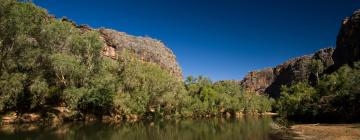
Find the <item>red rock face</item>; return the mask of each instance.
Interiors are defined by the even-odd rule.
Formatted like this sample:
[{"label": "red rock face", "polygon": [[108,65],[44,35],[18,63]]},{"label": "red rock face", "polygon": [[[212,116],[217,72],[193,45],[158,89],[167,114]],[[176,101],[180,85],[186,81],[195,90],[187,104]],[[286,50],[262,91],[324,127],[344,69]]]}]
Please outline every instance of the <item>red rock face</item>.
[{"label": "red rock face", "polygon": [[255,71],[251,72],[247,75],[245,77],[240,83],[242,86],[243,87],[249,91],[254,92],[260,93],[264,93],[266,88],[274,81],[274,72],[273,68],[267,68],[259,71]]},{"label": "red rock face", "polygon": [[[115,47],[111,46],[106,43],[105,43],[102,49],[102,55],[108,57],[113,58],[111,59],[116,59],[116,55],[117,57]],[[100,36],[100,39],[104,41],[105,41],[105,38],[102,36]]]}]

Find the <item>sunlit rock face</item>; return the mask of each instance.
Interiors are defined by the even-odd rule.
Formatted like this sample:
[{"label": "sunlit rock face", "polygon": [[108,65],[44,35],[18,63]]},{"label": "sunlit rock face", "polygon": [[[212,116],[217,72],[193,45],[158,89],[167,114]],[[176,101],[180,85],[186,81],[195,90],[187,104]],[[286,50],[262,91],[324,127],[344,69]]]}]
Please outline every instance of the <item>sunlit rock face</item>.
[{"label": "sunlit rock face", "polygon": [[176,60],[176,58],[172,51],[164,45],[161,41],[157,40],[147,37],[138,37],[129,35],[125,33],[109,29],[99,29],[100,35],[101,33],[101,38],[105,41],[105,45],[103,49],[103,55],[113,58],[116,58],[117,53],[115,52],[122,51],[125,49],[133,53],[140,59],[144,61],[153,63],[157,64],[164,69],[168,70],[167,71],[178,79],[182,80],[182,72],[180,67]]},{"label": "sunlit rock face", "polygon": [[311,55],[307,55],[290,60],[281,65],[276,66],[274,69],[274,80],[265,90],[266,93],[270,94],[270,96],[277,97],[280,95],[280,90],[282,85],[288,85],[299,82],[307,81],[310,83],[314,83],[316,80],[314,73],[312,73],[309,67],[312,60],[319,60],[321,61],[324,68],[325,69],[329,68],[334,63],[331,57],[335,49],[331,48],[325,48],[327,49],[322,49],[317,52],[316,53]]},{"label": "sunlit rock face", "polygon": [[266,88],[274,81],[274,72],[273,68],[268,68],[261,70],[257,71],[253,71],[247,74],[244,78],[240,83],[242,86],[243,87],[249,91],[254,92],[260,93],[264,93]]},{"label": "sunlit rock face", "polygon": [[360,59],[360,10],[355,11],[352,16],[343,20],[337,39],[337,44],[333,57],[335,64],[336,67],[339,67],[344,64],[350,64],[355,61],[359,61]]}]

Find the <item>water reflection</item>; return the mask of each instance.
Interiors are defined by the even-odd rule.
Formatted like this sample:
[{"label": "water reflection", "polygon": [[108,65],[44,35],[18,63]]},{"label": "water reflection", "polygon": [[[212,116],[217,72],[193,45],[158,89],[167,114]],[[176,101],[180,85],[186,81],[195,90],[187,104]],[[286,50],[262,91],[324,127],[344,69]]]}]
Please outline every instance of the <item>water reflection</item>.
[{"label": "water reflection", "polygon": [[275,139],[271,137],[271,129],[269,126],[272,121],[271,118],[263,117],[246,117],[248,118],[234,119],[203,119],[191,120],[193,119],[185,120],[163,120],[151,122],[152,121],[130,122],[125,122],[116,124],[102,123],[97,122],[91,123],[70,123],[58,125],[37,125],[33,124],[13,125],[4,125],[0,127],[0,139],[13,140],[27,139],[32,140],[113,140],[190,140],[262,140]]}]

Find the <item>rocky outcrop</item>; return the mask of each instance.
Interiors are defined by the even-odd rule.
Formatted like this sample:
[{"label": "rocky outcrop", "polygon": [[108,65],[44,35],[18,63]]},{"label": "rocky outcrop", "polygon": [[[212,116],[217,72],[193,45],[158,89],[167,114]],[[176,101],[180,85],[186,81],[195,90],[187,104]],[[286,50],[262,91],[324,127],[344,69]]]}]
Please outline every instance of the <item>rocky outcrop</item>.
[{"label": "rocky outcrop", "polygon": [[334,51],[334,48],[324,48],[326,49],[322,49],[315,53],[314,54],[312,57],[314,59],[319,60],[323,63],[324,69],[325,70],[332,66],[333,65],[334,65],[333,55]]},{"label": "rocky outcrop", "polygon": [[240,82],[241,86],[248,90],[252,92],[263,93],[267,93],[273,97],[278,97],[280,93],[280,89],[282,85],[290,85],[290,84],[302,81],[314,81],[316,78],[313,72],[311,71],[310,66],[312,60],[320,60],[325,70],[334,64],[332,57],[334,50],[333,48],[325,48],[327,49],[322,49],[314,54],[310,55],[307,55],[290,60],[284,63],[273,68],[267,68],[262,70],[250,72],[250,73],[246,75],[244,79]]},{"label": "rocky outcrop", "polygon": [[322,49],[314,54],[310,55],[307,55],[290,60],[281,65],[276,66],[273,70],[273,74],[274,80],[265,90],[266,93],[273,97],[278,97],[280,94],[280,90],[282,85],[289,85],[297,82],[308,81],[311,83],[315,83],[317,78],[315,74],[311,69],[311,62],[314,60],[319,60],[322,62],[322,66],[326,69],[333,64],[332,56],[334,49],[332,48],[328,48],[326,49]]},{"label": "rocky outcrop", "polygon": [[351,64],[352,62],[360,60],[360,10],[358,10],[349,18],[345,18],[347,19],[343,20],[342,25],[337,38],[337,45],[334,53],[333,58],[335,62],[335,67],[339,67],[344,64]]},{"label": "rocky outcrop", "polygon": [[273,68],[268,68],[261,70],[257,71],[253,71],[246,75],[245,77],[240,83],[244,88],[252,92],[263,93],[264,93],[266,89],[274,80],[274,72]]},{"label": "rocky outcrop", "polygon": [[109,29],[99,29],[100,35],[101,33],[101,38],[105,41],[105,45],[103,49],[103,55],[116,59],[116,57],[121,51],[126,50],[133,53],[140,59],[146,62],[154,63],[158,65],[162,68],[166,70],[172,75],[176,77],[177,79],[182,80],[182,72],[180,67],[176,60],[176,58],[172,51],[164,45],[161,41],[157,40],[147,37],[138,37],[129,35],[125,33]]}]

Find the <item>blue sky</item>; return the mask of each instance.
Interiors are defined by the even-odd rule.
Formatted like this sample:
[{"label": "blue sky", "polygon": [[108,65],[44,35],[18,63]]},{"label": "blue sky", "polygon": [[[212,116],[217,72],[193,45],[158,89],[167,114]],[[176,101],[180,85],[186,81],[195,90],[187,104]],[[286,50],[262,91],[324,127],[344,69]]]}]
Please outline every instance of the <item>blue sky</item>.
[{"label": "blue sky", "polygon": [[60,0],[32,0],[38,5],[47,9],[52,14],[58,17],[66,16],[79,24],[87,24],[94,28],[102,27],[111,28],[134,35],[149,36],[160,40],[173,50],[181,66],[185,76],[192,75],[202,75],[207,76],[214,80],[233,79],[241,79],[249,71],[275,66],[291,58],[312,53],[321,48],[335,46],[336,38],[342,19],[352,14],[356,9],[360,9],[360,0],[354,0]]}]

